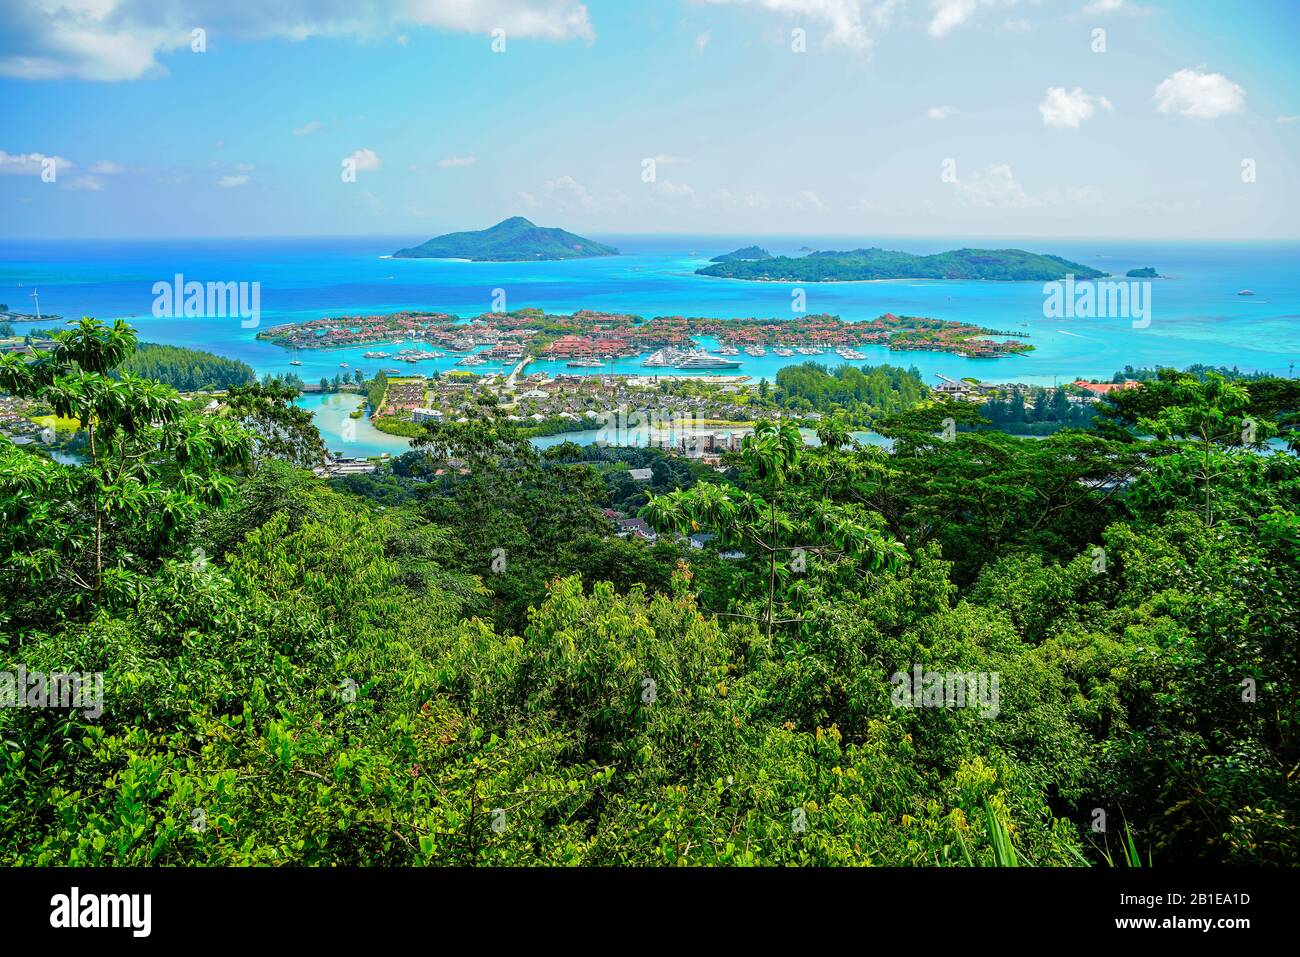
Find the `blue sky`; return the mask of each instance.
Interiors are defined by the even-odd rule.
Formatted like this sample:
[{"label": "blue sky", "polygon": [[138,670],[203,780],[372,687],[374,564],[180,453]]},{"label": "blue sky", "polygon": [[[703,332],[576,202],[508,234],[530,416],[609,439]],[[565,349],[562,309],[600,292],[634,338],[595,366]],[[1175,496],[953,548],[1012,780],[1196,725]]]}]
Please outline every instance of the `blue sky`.
[{"label": "blue sky", "polygon": [[[0,196],[6,237],[425,234],[485,226],[512,214],[581,232],[1260,238],[1300,236],[1300,62],[1292,55],[1300,12],[1294,0],[1166,0],[585,0],[282,0],[260,4],[210,0],[6,0],[0,19]],[[348,158],[356,162],[355,182],[340,175]],[[493,30],[504,30],[504,52],[493,51]]]}]

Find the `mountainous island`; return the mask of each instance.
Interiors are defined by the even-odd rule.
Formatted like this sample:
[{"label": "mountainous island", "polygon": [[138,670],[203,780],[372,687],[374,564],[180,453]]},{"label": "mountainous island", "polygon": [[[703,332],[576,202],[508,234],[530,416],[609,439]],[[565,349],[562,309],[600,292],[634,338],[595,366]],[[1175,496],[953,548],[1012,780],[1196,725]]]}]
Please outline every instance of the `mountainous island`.
[{"label": "mountainous island", "polygon": [[699,275],[758,281],[791,281],[808,282],[913,279],[1020,281],[1050,281],[1063,279],[1069,274],[1080,280],[1100,279],[1108,273],[1052,255],[1038,254],[1016,249],[993,250],[963,249],[923,256],[875,248],[846,251],[813,252],[803,257],[775,257],[759,260],[734,260],[716,263],[696,270]]},{"label": "mountainous island", "polygon": [[612,247],[594,242],[561,229],[540,227],[523,217],[515,216],[483,230],[451,233],[436,237],[418,246],[401,249],[393,253],[393,258],[435,258],[493,262],[550,261],[619,255],[619,251]]},{"label": "mountainous island", "polygon": [[716,263],[720,263],[736,261],[749,261],[773,258],[770,252],[756,245],[752,245],[713,258],[709,261]]},{"label": "mountainous island", "polygon": [[1126,273],[1126,278],[1161,278],[1155,268],[1148,266],[1149,267],[1137,268],[1130,270]]}]

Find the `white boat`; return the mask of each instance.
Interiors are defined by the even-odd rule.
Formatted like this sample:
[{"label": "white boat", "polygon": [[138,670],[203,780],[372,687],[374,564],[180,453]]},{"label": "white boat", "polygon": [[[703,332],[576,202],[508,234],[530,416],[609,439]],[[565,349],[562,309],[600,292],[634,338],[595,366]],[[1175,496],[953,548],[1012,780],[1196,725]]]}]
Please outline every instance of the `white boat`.
[{"label": "white boat", "polygon": [[301,361],[295,360],[291,360],[288,365],[295,366],[300,366],[302,365]]},{"label": "white boat", "polygon": [[689,370],[730,370],[738,368],[742,365],[739,361],[709,354],[704,352],[691,352],[683,355],[673,366],[678,369]]},{"label": "white boat", "polygon": [[642,366],[655,367],[666,366],[671,364],[668,354],[674,350],[668,350],[662,349],[654,352],[642,361]]}]

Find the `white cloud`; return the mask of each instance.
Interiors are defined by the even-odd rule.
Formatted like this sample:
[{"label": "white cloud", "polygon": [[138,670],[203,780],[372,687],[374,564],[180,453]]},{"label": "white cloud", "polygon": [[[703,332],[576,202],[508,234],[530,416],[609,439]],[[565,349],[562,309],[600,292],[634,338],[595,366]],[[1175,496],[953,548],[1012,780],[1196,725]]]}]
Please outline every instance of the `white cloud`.
[{"label": "white cloud", "polygon": [[902,0],[703,0],[710,3],[756,6],[789,17],[802,18],[824,31],[827,42],[861,52],[869,51],[872,45],[871,29],[886,26],[897,8],[902,5]]},{"label": "white cloud", "polygon": [[927,30],[933,37],[942,37],[971,20],[979,10],[987,8],[1015,6],[1018,0],[931,0],[932,16]]},{"label": "white cloud", "polygon": [[797,210],[805,210],[809,209],[817,211],[826,211],[828,207],[813,190],[804,190],[799,193],[793,203],[793,208]]},{"label": "white cloud", "polygon": [[295,136],[308,136],[322,129],[324,124],[317,120],[311,120],[300,126],[294,128],[293,132]]},{"label": "white cloud", "polygon": [[102,191],[104,184],[102,179],[96,176],[90,175],[84,175],[75,178],[66,184],[65,188],[70,190],[79,191],[91,191],[95,192]]},{"label": "white cloud", "polygon": [[0,174],[15,175],[41,175],[46,166],[45,161],[51,160],[56,173],[69,169],[74,165],[70,160],[57,156],[50,156],[37,152],[22,154],[10,154],[0,149]]},{"label": "white cloud", "polygon": [[127,167],[121,164],[108,160],[99,160],[90,167],[90,172],[94,174],[107,175],[119,175],[127,172]]},{"label": "white cloud", "polygon": [[652,158],[657,166],[678,165],[690,162],[686,157],[670,154],[658,154]]},{"label": "white cloud", "polygon": [[595,39],[586,5],[578,0],[373,0],[278,0],[273,4],[232,3],[224,0],[8,0],[0,6],[0,74],[32,80],[72,78],[100,81],[132,80],[165,73],[158,55],[190,49],[192,28],[200,24],[209,34],[248,40],[281,39],[301,41],[316,37],[373,37],[395,34],[402,25],[483,34],[502,27],[510,38]]},{"label": "white cloud", "polygon": [[941,106],[933,107],[927,110],[925,115],[928,119],[942,121],[960,112],[953,106]]},{"label": "white cloud", "polygon": [[1202,68],[1179,70],[1161,82],[1154,91],[1159,111],[1166,114],[1175,113],[1187,117],[1201,119],[1213,119],[1223,115],[1240,112],[1245,108],[1245,89],[1230,80],[1222,74],[1204,72]]},{"label": "white cloud", "polygon": [[470,166],[476,164],[476,157],[471,154],[466,156],[452,156],[444,158],[438,161],[437,165],[441,168],[457,168]]},{"label": "white cloud", "polygon": [[1114,13],[1122,13],[1134,15],[1145,15],[1151,12],[1151,8],[1134,5],[1127,0],[1091,0],[1081,11],[1082,15],[1093,16],[1104,15]]},{"label": "white cloud", "polygon": [[356,171],[361,172],[367,172],[377,170],[382,165],[382,161],[374,151],[368,148],[362,148],[356,150],[346,158],[351,160]]},{"label": "white cloud", "polygon": [[568,174],[545,183],[545,198],[553,205],[562,211],[575,212],[590,212],[597,208],[598,204],[585,187]]},{"label": "white cloud", "polygon": [[738,196],[725,188],[719,188],[709,193],[709,200],[728,211],[743,209],[762,211],[768,210],[772,205],[771,200],[762,192],[752,192],[744,196]]},{"label": "white cloud", "polygon": [[655,183],[653,188],[658,195],[668,199],[683,200],[692,205],[699,206],[700,202],[695,190],[688,185],[674,182],[669,180],[663,180]]},{"label": "white cloud", "polygon": [[1300,122],[1300,115],[1279,115],[1276,119],[1276,123],[1281,124],[1288,124]]},{"label": "white cloud", "polygon": [[1068,92],[1064,87],[1050,87],[1046,92],[1045,98],[1038,108],[1042,116],[1044,125],[1063,128],[1078,129],[1083,121],[1095,115],[1098,107],[1110,111],[1114,109],[1113,104],[1105,97],[1095,97],[1086,93],[1079,86]]},{"label": "white cloud", "polygon": [[234,188],[243,186],[249,181],[250,177],[244,173],[237,175],[226,175],[221,177],[217,182],[218,186],[224,188]]},{"label": "white cloud", "polygon": [[1030,194],[1016,178],[1008,164],[998,164],[976,172],[966,179],[959,179],[953,184],[959,201],[966,206],[986,208],[1036,208],[1066,205],[1094,205],[1102,202],[1101,191],[1095,187],[1071,187],[1063,189],[1050,189],[1038,194]]},{"label": "white cloud", "polygon": [[705,50],[710,42],[711,34],[711,30],[705,30],[695,38],[695,45],[698,53],[702,54]]}]

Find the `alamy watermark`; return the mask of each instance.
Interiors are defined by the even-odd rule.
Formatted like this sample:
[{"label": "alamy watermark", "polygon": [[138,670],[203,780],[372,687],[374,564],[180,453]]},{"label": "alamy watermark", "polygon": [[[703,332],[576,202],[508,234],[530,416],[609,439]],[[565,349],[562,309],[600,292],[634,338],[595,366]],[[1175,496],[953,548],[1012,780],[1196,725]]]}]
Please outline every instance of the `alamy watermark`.
[{"label": "alamy watermark", "polygon": [[0,708],[22,707],[73,710],[82,710],[85,717],[95,720],[103,714],[103,673],[57,672],[48,674],[38,671],[30,671],[23,665],[19,665],[16,672],[0,671]]},{"label": "alamy watermark", "polygon": [[1147,328],[1151,323],[1152,282],[1144,280],[1094,280],[1076,281],[1074,275],[1067,275],[1064,280],[1046,282],[1043,287],[1044,300],[1043,311],[1044,318],[1052,319],[1069,318],[1129,318],[1134,329]]},{"label": "alamy watermark", "polygon": [[177,273],[171,282],[159,281],[153,284],[152,291],[154,298],[152,313],[155,318],[214,318],[239,317],[241,328],[256,328],[260,321],[260,282],[211,282],[185,281],[182,274]]},{"label": "alamy watermark", "polygon": [[999,692],[1000,674],[996,672],[943,672],[924,670],[920,664],[915,664],[911,673],[900,671],[891,676],[890,684],[894,686],[891,699],[895,708],[945,708],[964,707],[979,708],[981,718],[996,718],[999,712]]}]

